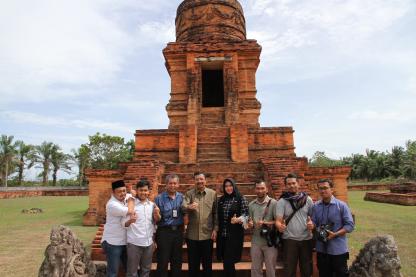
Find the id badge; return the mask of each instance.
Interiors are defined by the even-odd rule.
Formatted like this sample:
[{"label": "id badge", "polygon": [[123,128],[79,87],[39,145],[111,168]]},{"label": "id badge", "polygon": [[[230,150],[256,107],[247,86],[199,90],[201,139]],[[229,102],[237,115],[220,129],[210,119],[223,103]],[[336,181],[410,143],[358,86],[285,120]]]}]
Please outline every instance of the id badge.
[{"label": "id badge", "polygon": [[172,212],[172,217],[174,218],[178,218],[178,210],[177,209],[173,209]]}]

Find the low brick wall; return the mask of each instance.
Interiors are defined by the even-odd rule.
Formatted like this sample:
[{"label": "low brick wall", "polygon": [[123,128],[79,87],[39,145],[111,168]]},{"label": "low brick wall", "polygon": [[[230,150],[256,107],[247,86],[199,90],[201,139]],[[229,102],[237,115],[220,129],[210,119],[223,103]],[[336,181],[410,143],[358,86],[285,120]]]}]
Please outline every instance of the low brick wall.
[{"label": "low brick wall", "polygon": [[406,194],[391,193],[385,192],[367,192],[363,200],[385,203],[397,204],[401,205],[412,206],[416,206],[416,193]]},{"label": "low brick wall", "polygon": [[370,185],[366,185],[362,184],[364,185],[348,185],[348,190],[353,191],[363,191],[380,190],[390,190],[390,186],[393,184],[388,184]]},{"label": "low brick wall", "polygon": [[29,187],[31,188],[26,187],[22,188],[22,187],[12,187],[8,188],[0,188],[0,199],[6,199],[27,197],[44,196],[88,196],[89,192],[88,193],[88,188],[72,187]]}]

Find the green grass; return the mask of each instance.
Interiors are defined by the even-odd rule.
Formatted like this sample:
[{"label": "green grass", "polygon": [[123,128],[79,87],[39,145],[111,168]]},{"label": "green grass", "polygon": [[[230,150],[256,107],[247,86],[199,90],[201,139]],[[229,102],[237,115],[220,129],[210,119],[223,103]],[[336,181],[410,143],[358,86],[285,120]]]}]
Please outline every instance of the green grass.
[{"label": "green grass", "polygon": [[[82,227],[82,216],[88,205],[88,197],[33,197],[31,198],[9,199],[0,200],[0,277],[6,277],[10,276],[19,277],[37,276],[38,270],[43,259],[44,251],[49,242],[49,234],[52,227],[61,224],[69,226],[88,247],[98,227]],[[416,207],[411,207],[363,201],[365,192],[353,191],[349,193],[349,204],[352,209],[356,219],[356,230],[349,237],[349,242],[352,262],[363,245],[371,238],[377,235],[390,234],[394,236],[399,248],[399,253],[402,263],[402,272],[405,277],[411,277],[416,276],[416,241],[413,236],[416,229]],[[22,214],[21,209],[40,208],[44,210],[44,214]]]},{"label": "green grass", "polygon": [[349,204],[355,216],[356,222],[356,228],[354,232],[349,235],[349,243],[351,258],[350,262],[352,262],[364,244],[371,238],[378,235],[388,234],[393,235],[398,246],[398,253],[402,263],[402,272],[403,276],[408,277],[416,276],[416,241],[415,237],[416,225],[416,207],[403,206],[390,204],[386,204],[367,201],[362,201],[366,192],[358,191],[349,191]]},{"label": "green grass", "polygon": [[[88,206],[88,197],[32,197],[30,198],[8,199],[0,199],[0,277],[12,276],[16,277],[21,276],[37,276],[38,270],[43,260],[45,249],[49,242],[49,235],[52,227],[62,224],[70,227],[83,242],[88,247],[97,229],[96,227],[86,227],[82,226],[82,216]],[[44,211],[42,214],[22,214],[21,209],[40,208]]]}]

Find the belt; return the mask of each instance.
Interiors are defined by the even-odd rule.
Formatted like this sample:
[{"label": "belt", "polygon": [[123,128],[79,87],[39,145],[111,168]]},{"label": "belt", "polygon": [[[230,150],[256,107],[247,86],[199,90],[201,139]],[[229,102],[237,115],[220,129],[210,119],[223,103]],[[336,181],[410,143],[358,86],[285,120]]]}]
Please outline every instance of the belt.
[{"label": "belt", "polygon": [[179,230],[183,230],[184,226],[182,225],[171,225],[167,226],[159,226],[158,229],[163,230],[170,230],[174,231]]}]

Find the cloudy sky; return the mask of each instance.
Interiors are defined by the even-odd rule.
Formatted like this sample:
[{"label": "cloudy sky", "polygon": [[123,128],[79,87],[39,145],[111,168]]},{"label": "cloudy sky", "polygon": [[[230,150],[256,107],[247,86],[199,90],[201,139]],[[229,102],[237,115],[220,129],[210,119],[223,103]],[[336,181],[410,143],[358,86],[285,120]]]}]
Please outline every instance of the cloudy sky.
[{"label": "cloudy sky", "polygon": [[[174,41],[174,20],[179,0],[36,0],[0,0],[0,133],[14,136],[29,143],[38,144],[45,140],[56,142],[67,151],[87,141],[88,136],[98,132],[121,136],[131,140],[136,129],[166,128],[169,122],[164,108],[168,101],[170,89],[169,77],[164,66],[162,51],[168,41]],[[296,129],[295,138],[298,156],[310,156],[318,149],[335,158],[368,149],[387,150],[393,145],[403,145],[407,139],[416,139],[416,0],[240,0],[246,15],[248,38],[257,39],[263,47],[257,78],[258,98],[262,103],[261,126],[292,126]]]}]

